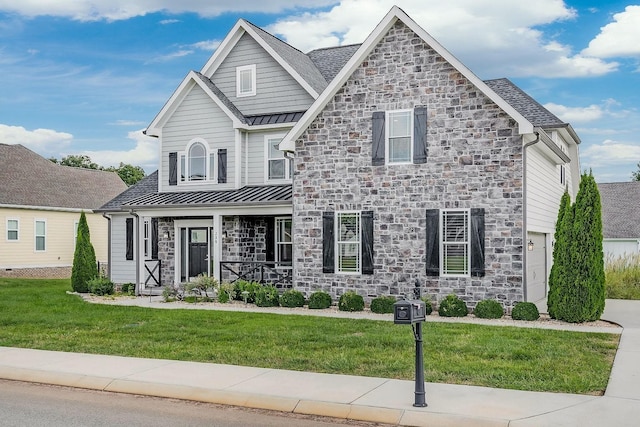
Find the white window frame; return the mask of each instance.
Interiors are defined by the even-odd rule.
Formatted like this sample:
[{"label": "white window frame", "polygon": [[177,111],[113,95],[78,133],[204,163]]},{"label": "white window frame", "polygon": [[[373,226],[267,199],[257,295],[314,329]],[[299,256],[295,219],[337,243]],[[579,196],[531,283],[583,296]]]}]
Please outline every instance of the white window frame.
[{"label": "white window frame", "polygon": [[[563,164],[559,165],[560,171],[559,169],[560,175],[560,184],[565,187],[566,183],[567,165],[563,163]],[[561,144],[560,147],[562,152],[568,155],[567,150],[564,145],[565,144]]]},{"label": "white window frame", "polygon": [[[471,221],[470,223],[471,216],[470,209],[441,209],[439,222],[440,226],[439,234],[440,238],[440,275],[444,277],[470,277],[471,269]],[[447,224],[446,219],[449,215],[454,216],[458,216],[463,215],[466,239],[456,240],[448,240],[447,234],[451,235],[446,228]],[[457,269],[448,266],[449,257],[445,257],[448,251],[448,247],[462,246],[463,252],[463,258],[466,258],[465,265]]]},{"label": "white window frame", "polygon": [[[217,182],[218,168],[217,155],[219,150],[215,149],[210,149],[209,143],[204,138],[194,138],[189,142],[184,151],[178,153],[178,181],[179,185],[196,185],[206,183]],[[189,155],[192,148],[195,144],[199,144],[203,146],[205,150],[205,163],[204,168],[205,175],[204,179],[192,180],[190,178],[190,166]],[[211,163],[213,160],[213,166]]]},{"label": "white window frame", "polygon": [[[47,223],[46,219],[35,219],[34,222],[34,251],[37,252],[46,252],[47,244]],[[42,235],[38,235],[38,231],[37,229],[40,222],[44,224],[44,234]],[[37,244],[39,236],[40,237],[44,239],[44,248],[42,249],[38,249],[38,244]]]},{"label": "white window frame", "polygon": [[[362,235],[361,230],[362,224],[361,211],[336,211],[335,218],[335,229],[334,233],[335,239],[335,272],[343,274],[352,274],[357,275],[361,274],[362,268]],[[341,240],[340,234],[342,217],[355,216],[357,220],[356,226],[356,230],[354,234],[355,238],[350,240]],[[351,269],[344,269],[341,265],[343,256],[341,252],[341,248],[346,245],[351,245],[356,243],[356,248],[355,255],[350,255],[355,257],[355,267]]]},{"label": "white window frame", "polygon": [[[282,232],[281,228],[283,223],[289,222],[290,224],[291,233],[293,232],[292,227],[292,216],[287,216],[283,217],[275,217],[275,236],[274,240],[275,244],[275,258],[276,262],[293,262],[293,244],[292,233],[289,237],[289,241],[281,240]],[[289,261],[283,261],[280,256],[280,246],[289,246],[291,249],[292,259]]]},{"label": "white window frame", "polygon": [[[387,164],[412,164],[413,160],[414,138],[413,132],[414,124],[414,113],[413,109],[403,109],[399,110],[386,111],[385,124],[385,150],[386,156],[385,160]],[[390,142],[391,129],[394,115],[398,115],[399,114],[408,114],[409,118],[409,126],[408,135],[402,137],[404,138],[409,137],[409,157],[407,160],[397,161],[392,161],[391,157]]]},{"label": "white window frame", "polygon": [[[5,237],[7,242],[18,242],[20,239],[20,220],[17,218],[7,218],[6,221],[6,233]],[[9,224],[12,220],[16,222],[16,228],[14,229],[10,229]],[[13,239],[9,238],[9,232],[11,231],[15,231],[16,237],[17,238]]]},{"label": "white window frame", "polygon": [[[255,63],[250,65],[236,67],[236,96],[239,98],[244,97],[255,96],[257,92],[256,89],[256,67]],[[251,88],[247,89],[242,87],[242,77],[246,72],[250,72],[251,84]]]},{"label": "white window frame", "polygon": [[[265,183],[284,182],[290,182],[292,173],[292,160],[286,157],[282,151],[278,151],[282,155],[279,157],[270,157],[271,151],[271,146],[279,143],[285,135],[281,133],[277,135],[273,134],[271,135],[265,135],[264,139],[265,143],[264,145],[265,153]],[[271,161],[278,161],[283,159],[284,163],[284,178],[270,178],[269,173],[269,166]]]},{"label": "white window frame", "polygon": [[143,223],[143,248],[144,258],[147,259],[149,258],[151,251],[150,252],[151,246],[151,224],[150,219],[146,218]]}]

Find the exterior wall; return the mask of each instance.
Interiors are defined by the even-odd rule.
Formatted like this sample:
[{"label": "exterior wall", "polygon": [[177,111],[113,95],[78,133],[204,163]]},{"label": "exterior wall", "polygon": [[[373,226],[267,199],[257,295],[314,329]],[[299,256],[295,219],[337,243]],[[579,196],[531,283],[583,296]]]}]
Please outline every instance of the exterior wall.
[{"label": "exterior wall", "polygon": [[[306,110],[314,100],[291,76],[283,67],[279,64],[250,36],[244,34],[214,74],[211,79],[238,109],[245,115],[289,112]],[[256,64],[256,96],[236,97],[236,66]]]},{"label": "exterior wall", "polygon": [[[175,283],[175,262],[176,260],[175,251],[178,250],[175,246],[175,236],[174,223],[172,218],[158,218],[158,258],[161,262],[161,285],[166,286]],[[168,239],[164,237],[165,233],[168,233]]]},{"label": "exterior wall", "polygon": [[[267,181],[266,148],[265,137],[283,137],[288,130],[283,130],[267,132],[253,132],[248,135],[248,140],[246,164],[247,179],[246,183],[249,185],[262,185],[272,183]],[[274,181],[273,183],[281,184],[284,181]]]},{"label": "exterior wall", "polygon": [[[162,180],[159,184],[160,191],[166,192],[220,190],[233,188],[235,183],[235,133],[231,120],[202,89],[194,84],[193,88],[169,119],[162,130],[161,157],[160,163]],[[195,138],[202,138],[207,142],[210,150],[221,149],[227,149],[227,184],[219,184],[215,181],[209,181],[194,183],[181,183],[178,179],[178,185],[172,186],[168,185],[169,169],[169,153],[185,151],[190,141]]]},{"label": "exterior wall", "polygon": [[[80,220],[80,212],[72,212],[30,209],[10,209],[6,208],[0,210],[0,270],[7,270],[28,269],[22,272],[29,277],[35,277],[29,271],[34,268],[40,268],[47,269],[48,273],[42,273],[41,277],[70,277],[70,268],[73,263],[75,244],[75,224]],[[91,241],[94,247],[97,261],[107,263],[108,222],[99,214],[85,212],[90,231]],[[45,251],[35,251],[35,220],[45,220],[46,226]],[[19,223],[19,241],[7,241],[7,219],[17,219]]]},{"label": "exterior wall", "polygon": [[110,279],[116,284],[132,283],[136,283],[136,261],[138,253],[134,250],[134,260],[126,260],[126,218],[133,218],[134,222],[134,249],[136,246],[137,241],[136,224],[136,218],[127,214],[113,214],[111,221],[111,254]]},{"label": "exterior wall", "polygon": [[[496,298],[508,306],[523,299],[523,243],[522,138],[518,135],[516,123],[402,23],[397,23],[389,32],[338,92],[296,143],[295,173],[293,184],[294,286],[307,294],[322,289],[336,297],[351,289],[368,298],[384,294],[403,295],[413,290],[416,279],[431,298],[439,300],[452,292],[458,294],[472,307],[481,299]],[[435,278],[426,276],[426,209],[485,208],[485,277]],[[337,210],[374,210],[374,275],[326,274],[322,271],[322,212]],[[371,166],[371,116],[374,111],[408,109],[418,105],[428,106],[428,155],[426,164]]]}]

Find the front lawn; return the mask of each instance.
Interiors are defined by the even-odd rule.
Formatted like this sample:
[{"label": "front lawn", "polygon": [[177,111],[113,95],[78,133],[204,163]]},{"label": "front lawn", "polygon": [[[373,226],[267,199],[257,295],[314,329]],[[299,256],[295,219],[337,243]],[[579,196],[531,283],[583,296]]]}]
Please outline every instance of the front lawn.
[{"label": "front lawn", "polygon": [[[0,279],[0,346],[179,360],[414,380],[414,339],[410,327],[389,322],[304,316],[197,310],[168,310],[91,304],[65,292],[71,289],[69,280]],[[591,394],[602,394],[606,386],[620,335],[508,327],[427,322],[424,326],[425,381],[525,390]]]}]

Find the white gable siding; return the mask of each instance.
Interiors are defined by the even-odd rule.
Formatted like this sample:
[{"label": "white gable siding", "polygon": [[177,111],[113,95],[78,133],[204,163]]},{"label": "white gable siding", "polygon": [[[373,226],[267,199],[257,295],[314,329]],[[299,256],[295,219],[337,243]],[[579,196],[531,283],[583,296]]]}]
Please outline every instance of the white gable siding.
[{"label": "white gable siding", "polygon": [[[113,214],[111,221],[111,255],[110,264],[111,280],[115,283],[119,284],[130,283],[135,283],[136,279],[135,260],[126,260],[126,218],[133,218],[135,228],[135,217],[128,215],[123,215]],[[134,253],[134,259],[137,254]],[[135,248],[135,240],[134,245]]]},{"label": "white gable siding", "polygon": [[[162,180],[159,184],[160,190],[166,192],[213,190],[229,189],[234,187],[235,181],[235,164],[234,160],[235,152],[235,131],[231,120],[205,92],[199,86],[194,85],[190,92],[167,121],[162,130],[162,151],[161,156]],[[209,150],[227,149],[227,184],[217,184],[216,180],[186,185],[168,185],[169,169],[169,162],[168,158],[170,152],[183,152],[194,137],[203,139],[209,144]]]},{"label": "white gable siding", "polygon": [[[306,110],[314,100],[291,76],[283,67],[279,64],[250,36],[244,34],[214,74],[211,79],[220,89],[238,108],[245,115],[300,111]],[[236,97],[236,67],[249,65],[256,64],[257,80],[257,92],[256,96]]]}]

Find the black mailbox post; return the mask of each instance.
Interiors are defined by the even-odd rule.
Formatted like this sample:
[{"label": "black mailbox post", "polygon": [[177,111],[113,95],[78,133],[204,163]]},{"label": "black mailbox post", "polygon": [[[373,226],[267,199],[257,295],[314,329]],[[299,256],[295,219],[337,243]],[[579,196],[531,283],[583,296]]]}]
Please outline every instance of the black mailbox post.
[{"label": "black mailbox post", "polygon": [[394,324],[410,324],[413,330],[415,339],[415,399],[413,407],[426,407],[424,375],[422,325],[426,319],[426,312],[425,303],[420,300],[402,300],[394,303]]}]

